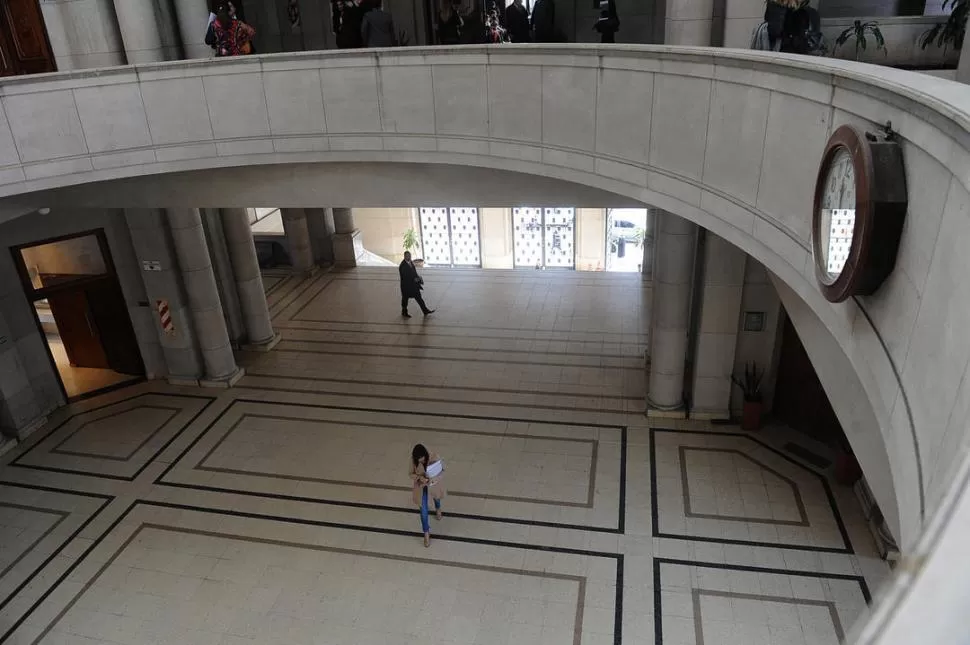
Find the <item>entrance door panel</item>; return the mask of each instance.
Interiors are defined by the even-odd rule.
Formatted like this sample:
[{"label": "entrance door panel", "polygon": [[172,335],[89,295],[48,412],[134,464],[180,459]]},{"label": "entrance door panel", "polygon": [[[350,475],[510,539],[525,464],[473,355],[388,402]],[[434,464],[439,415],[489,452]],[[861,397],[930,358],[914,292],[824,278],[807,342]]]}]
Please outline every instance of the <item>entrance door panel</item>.
[{"label": "entrance door panel", "polygon": [[75,367],[108,368],[108,362],[102,347],[85,291],[81,289],[72,289],[49,295],[47,299],[70,364]]},{"label": "entrance door panel", "polygon": [[841,426],[807,354],[790,319],[786,317],[779,358],[778,373],[773,406],[773,414],[792,428],[827,445],[835,445],[843,435]]},{"label": "entrance door panel", "polygon": [[138,345],[124,298],[119,286],[114,280],[104,280],[85,288],[90,308],[106,359],[106,364],[110,369],[124,374],[143,375],[144,369]]},{"label": "entrance door panel", "polygon": [[0,75],[42,73],[55,71],[55,66],[49,45],[41,11],[37,0],[1,0],[0,5],[0,60]]}]

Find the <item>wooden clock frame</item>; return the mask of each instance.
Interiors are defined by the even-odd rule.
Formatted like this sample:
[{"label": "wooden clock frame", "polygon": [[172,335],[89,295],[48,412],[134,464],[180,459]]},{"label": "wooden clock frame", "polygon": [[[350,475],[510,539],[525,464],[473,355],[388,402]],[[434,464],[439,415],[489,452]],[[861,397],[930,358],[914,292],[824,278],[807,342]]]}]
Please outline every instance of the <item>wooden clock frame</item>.
[{"label": "wooden clock frame", "polygon": [[[852,125],[842,125],[830,136],[820,163],[814,193],[812,238],[817,281],[823,294],[829,301],[837,303],[858,295],[872,295],[893,271],[908,206],[905,171],[901,148],[888,123],[882,135],[863,132]],[[823,258],[820,235],[822,198],[828,173],[837,151],[846,149],[851,156],[856,182],[855,222],[849,255],[841,272],[835,279],[830,279]]]}]

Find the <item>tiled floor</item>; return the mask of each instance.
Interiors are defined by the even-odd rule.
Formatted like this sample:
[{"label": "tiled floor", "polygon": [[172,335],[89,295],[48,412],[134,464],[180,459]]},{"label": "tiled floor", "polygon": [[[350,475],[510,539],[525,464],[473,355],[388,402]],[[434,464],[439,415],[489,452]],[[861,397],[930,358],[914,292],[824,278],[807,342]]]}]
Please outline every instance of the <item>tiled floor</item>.
[{"label": "tiled floor", "polygon": [[[195,390],[145,383],[71,406],[2,459],[0,485],[0,643],[219,645],[294,644],[588,645],[665,643],[669,645],[835,645],[866,610],[867,601],[888,572],[875,553],[853,496],[783,450],[771,431],[757,435],[691,422],[648,422],[641,412],[650,290],[637,275],[513,272],[425,271],[428,301],[440,310],[430,318],[400,319],[395,272],[378,268],[301,279],[275,273],[266,277],[267,298],[283,340],[273,353],[240,355],[249,374],[231,391]],[[433,546],[424,549],[406,475],[410,446],[420,440],[445,458],[448,490],[443,522],[432,521]]]}]

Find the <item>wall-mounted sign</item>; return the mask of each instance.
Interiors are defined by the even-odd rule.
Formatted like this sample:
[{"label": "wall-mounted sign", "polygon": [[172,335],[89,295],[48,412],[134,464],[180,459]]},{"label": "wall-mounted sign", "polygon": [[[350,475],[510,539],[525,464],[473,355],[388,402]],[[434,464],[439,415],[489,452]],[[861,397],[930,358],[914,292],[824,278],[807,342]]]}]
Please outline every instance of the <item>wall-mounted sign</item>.
[{"label": "wall-mounted sign", "polygon": [[765,312],[753,311],[746,311],[744,315],[744,331],[749,332],[759,332],[764,330],[765,326]]},{"label": "wall-mounted sign", "polygon": [[142,261],[143,271],[152,271],[156,272],[162,270],[161,263],[160,261],[149,261],[145,260],[147,261]]}]

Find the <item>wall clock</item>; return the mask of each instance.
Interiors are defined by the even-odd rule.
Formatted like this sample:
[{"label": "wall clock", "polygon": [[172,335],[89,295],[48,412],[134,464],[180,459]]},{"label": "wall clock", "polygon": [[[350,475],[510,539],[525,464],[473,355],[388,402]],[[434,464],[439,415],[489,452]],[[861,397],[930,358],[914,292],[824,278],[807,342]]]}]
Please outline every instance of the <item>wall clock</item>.
[{"label": "wall clock", "polygon": [[873,294],[893,271],[908,204],[902,149],[888,123],[881,134],[866,133],[851,125],[840,126],[830,137],[822,157],[815,188],[813,218],[813,249],[818,283],[823,294],[830,302],[841,302],[853,296]]}]

